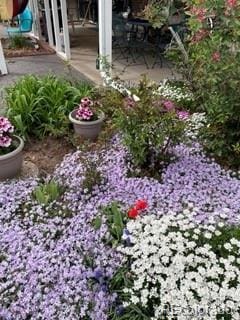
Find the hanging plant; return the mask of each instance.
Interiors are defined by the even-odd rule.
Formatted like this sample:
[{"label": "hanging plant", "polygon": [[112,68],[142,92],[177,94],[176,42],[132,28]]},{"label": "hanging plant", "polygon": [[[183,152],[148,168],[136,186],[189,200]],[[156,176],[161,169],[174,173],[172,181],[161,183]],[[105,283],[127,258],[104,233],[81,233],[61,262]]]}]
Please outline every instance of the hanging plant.
[{"label": "hanging plant", "polygon": [[174,14],[179,13],[179,10],[183,11],[185,1],[181,0],[149,0],[147,5],[145,6],[144,13],[145,18],[150,22],[153,28],[159,28],[165,24],[169,23],[168,22]]},{"label": "hanging plant", "polygon": [[173,1],[174,0],[150,0],[146,6],[144,10],[144,14],[146,19],[152,24],[153,28],[159,28],[168,21],[168,20],[170,13],[170,9],[172,5]]}]

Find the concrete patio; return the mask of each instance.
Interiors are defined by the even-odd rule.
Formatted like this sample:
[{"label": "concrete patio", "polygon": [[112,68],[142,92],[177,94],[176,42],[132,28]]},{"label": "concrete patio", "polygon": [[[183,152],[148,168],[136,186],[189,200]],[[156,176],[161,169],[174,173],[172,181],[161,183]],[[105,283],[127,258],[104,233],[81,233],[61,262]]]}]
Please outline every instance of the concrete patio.
[{"label": "concrete patio", "polygon": [[[70,62],[72,66],[88,77],[95,83],[101,83],[102,81],[99,72],[96,68],[96,62],[98,55],[98,31],[96,25],[86,24],[84,27],[79,25],[75,27],[74,33],[70,27],[71,58]],[[123,80],[134,83],[138,81],[141,75],[145,74],[148,78],[157,82],[167,78],[170,79],[179,77],[165,60],[162,67],[158,64],[153,68],[147,68],[144,62],[140,60],[135,64],[128,65],[128,61],[116,59],[119,54],[113,54],[113,74],[120,77]],[[149,56],[150,66],[153,64],[153,58]]]}]

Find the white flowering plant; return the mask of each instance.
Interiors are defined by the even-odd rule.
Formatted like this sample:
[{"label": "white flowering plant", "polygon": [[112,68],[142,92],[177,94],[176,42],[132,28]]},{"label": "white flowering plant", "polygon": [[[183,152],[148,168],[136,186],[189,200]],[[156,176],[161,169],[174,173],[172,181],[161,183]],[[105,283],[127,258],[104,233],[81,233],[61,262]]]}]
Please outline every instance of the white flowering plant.
[{"label": "white flowering plant", "polygon": [[191,109],[191,107],[194,102],[193,94],[189,88],[184,82],[180,81],[175,81],[163,80],[154,92],[154,94],[158,95],[166,99],[168,99],[179,105],[183,106],[182,107],[187,109]]},{"label": "white flowering plant", "polygon": [[[143,320],[148,319],[154,320],[167,319],[186,320],[239,319],[240,293],[240,229],[238,225],[227,225],[221,220],[216,221],[212,220],[206,225],[197,225],[195,217],[196,209],[185,209],[183,214],[176,214],[172,212],[166,215],[160,213],[141,216],[128,222],[126,226],[127,230],[128,244],[119,246],[119,250],[125,257],[125,268],[121,268],[113,281],[113,288],[122,284],[120,295],[124,309],[121,316],[115,312],[115,319]],[[221,216],[225,218],[225,212]]]}]

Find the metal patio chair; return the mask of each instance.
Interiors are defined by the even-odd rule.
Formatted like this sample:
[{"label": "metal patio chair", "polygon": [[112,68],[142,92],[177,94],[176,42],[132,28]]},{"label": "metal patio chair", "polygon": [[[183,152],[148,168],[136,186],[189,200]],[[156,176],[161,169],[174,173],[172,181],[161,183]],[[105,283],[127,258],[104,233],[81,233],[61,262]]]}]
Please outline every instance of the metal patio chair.
[{"label": "metal patio chair", "polygon": [[18,34],[28,33],[32,31],[33,19],[32,13],[30,9],[28,8],[26,8],[18,17],[18,22],[20,24],[16,27],[8,27],[7,30],[8,35],[11,36]]}]

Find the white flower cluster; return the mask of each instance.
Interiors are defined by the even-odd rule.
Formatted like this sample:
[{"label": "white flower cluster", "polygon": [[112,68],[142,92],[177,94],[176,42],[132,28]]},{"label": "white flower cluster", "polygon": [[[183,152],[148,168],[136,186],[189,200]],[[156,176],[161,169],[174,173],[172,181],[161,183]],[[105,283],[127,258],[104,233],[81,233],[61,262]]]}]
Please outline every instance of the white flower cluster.
[{"label": "white flower cluster", "polygon": [[[133,287],[125,288],[124,292],[130,295],[130,300],[124,303],[125,307],[138,304],[145,308],[153,305],[153,315],[151,320],[167,319],[188,320],[186,319],[197,320],[202,319],[207,320],[218,319],[217,315],[224,315],[231,312],[231,319],[239,319],[238,309],[240,304],[240,241],[234,238],[226,243],[219,241],[224,226],[223,222],[198,227],[193,221],[193,217],[189,209],[185,209],[185,214],[179,215],[172,213],[165,215],[147,215],[128,222],[127,229],[130,233],[130,240],[133,246],[127,247],[121,246],[119,250],[132,260],[130,273],[133,280]],[[211,240],[218,241],[217,247],[226,254],[217,255]]]},{"label": "white flower cluster", "polygon": [[199,139],[198,138],[200,129],[207,125],[207,121],[205,113],[193,113],[189,118],[185,120],[187,125],[186,126],[185,133],[185,137],[191,141]]},{"label": "white flower cluster", "polygon": [[126,95],[133,98],[134,101],[136,102],[140,100],[136,95],[132,94],[130,90],[119,80],[114,80],[110,75],[108,71],[106,71],[101,73],[104,80],[105,84],[121,93],[121,94]]},{"label": "white flower cluster", "polygon": [[161,83],[157,90],[156,94],[163,96],[164,98],[172,100],[179,103],[183,101],[191,101],[193,100],[193,96],[186,87],[180,88],[169,83],[165,81],[162,83]]}]

